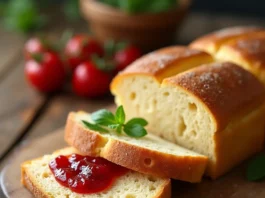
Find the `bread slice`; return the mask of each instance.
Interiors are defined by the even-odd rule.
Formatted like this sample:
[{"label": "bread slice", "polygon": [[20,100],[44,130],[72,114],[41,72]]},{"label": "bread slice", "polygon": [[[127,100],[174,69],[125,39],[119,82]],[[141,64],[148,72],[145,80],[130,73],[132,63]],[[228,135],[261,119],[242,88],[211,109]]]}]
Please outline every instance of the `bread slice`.
[{"label": "bread slice", "polygon": [[82,120],[86,120],[91,122],[90,115],[83,112],[75,113],[71,112],[68,117],[65,132],[65,139],[68,144],[74,147],[82,153],[87,155],[98,156],[102,157],[112,162],[136,171],[160,177],[171,178],[189,182],[200,182],[203,175],[207,164],[207,157],[188,150],[164,140],[156,136],[150,134],[142,138],[137,139],[124,135],[119,135],[116,133],[101,133],[90,130],[83,125]]},{"label": "bread slice", "polygon": [[31,191],[36,198],[139,198],[137,197],[146,198],[171,198],[171,184],[170,179],[163,179],[155,177],[142,174],[134,171],[130,171],[124,175],[117,179],[117,180],[110,189],[100,193],[90,194],[80,194],[73,192],[69,189],[61,185],[56,181],[49,168],[48,163],[58,155],[69,155],[73,153],[80,153],[73,148],[69,147],[60,150],[51,155],[46,155],[40,158],[24,162],[21,166],[22,181],[23,185]]},{"label": "bread slice", "polygon": [[238,66],[228,62],[226,63],[213,63],[194,68],[178,75],[166,78],[160,83],[153,79],[149,76],[145,76],[139,72],[131,73],[127,75],[126,70],[122,73],[115,77],[112,83],[111,90],[115,97],[115,100],[118,105],[123,105],[128,118],[137,117],[144,117],[148,122],[149,131],[155,134],[179,145],[209,157],[209,165],[207,169],[207,174],[213,178],[220,176],[256,152],[262,149],[264,140],[265,90],[261,83],[250,73]]}]

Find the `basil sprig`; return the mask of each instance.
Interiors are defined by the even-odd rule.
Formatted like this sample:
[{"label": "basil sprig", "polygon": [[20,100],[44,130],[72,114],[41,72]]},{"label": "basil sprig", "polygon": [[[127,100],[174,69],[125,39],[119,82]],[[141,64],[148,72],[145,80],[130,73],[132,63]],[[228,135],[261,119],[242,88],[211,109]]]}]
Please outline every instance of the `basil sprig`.
[{"label": "basil sprig", "polygon": [[92,112],[91,118],[94,123],[89,123],[88,121],[82,120],[83,124],[88,128],[96,131],[106,133],[110,131],[108,130],[113,130],[120,134],[123,132],[129,136],[131,137],[138,138],[145,136],[147,133],[146,129],[144,128],[148,123],[145,119],[141,118],[133,118],[127,122],[125,124],[126,116],[123,107],[124,106],[119,106],[114,114],[111,112],[105,109],[100,110],[93,113]]},{"label": "basil sprig", "polygon": [[259,155],[252,159],[248,165],[247,169],[247,173],[246,175],[248,180],[251,181],[257,181],[265,178],[265,154],[263,153]]}]

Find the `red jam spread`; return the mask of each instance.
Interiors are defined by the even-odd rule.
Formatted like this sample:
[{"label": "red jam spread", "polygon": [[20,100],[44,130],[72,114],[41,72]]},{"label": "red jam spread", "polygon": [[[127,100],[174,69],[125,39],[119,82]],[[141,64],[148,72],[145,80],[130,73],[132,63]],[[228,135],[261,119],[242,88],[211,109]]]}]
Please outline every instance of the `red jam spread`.
[{"label": "red jam spread", "polygon": [[49,167],[55,178],[60,184],[66,187],[71,189],[73,192],[85,194],[90,193],[96,193],[101,192],[107,189],[112,185],[116,178],[125,174],[129,170],[120,166],[110,162],[102,158],[98,157],[82,156],[77,154],[73,154],[69,156],[65,156],[61,155],[52,160],[49,164]]}]

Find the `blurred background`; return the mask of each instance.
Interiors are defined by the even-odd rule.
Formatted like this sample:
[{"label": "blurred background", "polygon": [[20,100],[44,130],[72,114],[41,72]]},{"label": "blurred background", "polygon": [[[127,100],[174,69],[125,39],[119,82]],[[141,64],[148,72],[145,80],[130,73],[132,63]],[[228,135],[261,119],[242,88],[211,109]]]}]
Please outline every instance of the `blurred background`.
[{"label": "blurred background", "polygon": [[224,0],[220,1],[212,0],[195,0],[193,3],[192,9],[195,11],[204,11],[214,13],[219,13],[228,14],[248,16],[263,17],[265,16],[264,7],[265,9],[265,1],[263,0],[250,0],[252,1],[246,0]]},{"label": "blurred background", "polygon": [[[0,0],[0,14],[3,27],[7,30],[14,32],[27,33],[49,31],[51,27],[57,26],[58,29],[73,29],[77,31],[92,31],[86,25],[85,20],[92,24],[90,17],[94,18],[90,12],[83,9],[83,14],[80,12],[79,0],[59,0],[55,1],[51,0]],[[237,25],[263,25],[265,14],[264,10],[265,6],[265,1],[261,0],[224,0],[220,1],[204,0],[194,0],[183,15],[184,16],[170,15],[175,21],[175,26],[181,26],[175,35],[180,35],[175,39],[175,43],[185,44],[197,37],[208,32],[219,28]],[[147,13],[156,13],[165,12],[179,6],[183,2],[188,2],[184,0],[156,0],[152,1],[130,0],[98,0],[101,2],[131,15]],[[121,39],[132,40],[126,36],[119,34],[119,38],[126,37]],[[102,41],[103,34],[101,30],[101,33],[96,33],[97,38],[100,35]],[[164,41],[164,45],[167,45],[173,41]],[[137,45],[144,45],[142,41],[138,41]],[[161,46],[151,46],[149,50]],[[196,27],[196,32],[190,29]],[[113,35],[107,35],[107,38],[113,37]],[[80,28],[83,24],[86,28]],[[163,28],[161,25],[156,28]],[[116,19],[113,18],[114,24]],[[86,2],[81,0],[80,2]],[[172,35],[167,36],[172,37]]]},{"label": "blurred background", "polygon": [[[29,32],[32,30],[38,29],[43,30],[51,25],[53,18],[52,14],[56,14],[57,18],[59,16],[65,18],[69,23],[70,28],[71,26],[70,22],[75,22],[81,18],[78,6],[78,0],[4,0],[0,0],[0,15],[3,20],[4,26],[8,29],[25,32]],[[205,16],[213,14],[215,16],[229,16],[237,18],[239,17],[252,18],[257,19],[257,23],[265,17],[265,1],[261,0],[224,0],[220,1],[204,0],[193,0],[190,11],[194,13],[198,12]],[[128,7],[144,7],[145,2],[141,4],[139,0],[124,0],[121,6],[131,9]],[[163,7],[165,11],[167,6],[172,7],[173,3],[165,3],[161,0],[156,0],[156,12],[158,6]],[[114,4],[115,0],[103,0],[101,1],[110,4]],[[27,14],[21,15],[19,14],[24,11],[27,11]],[[165,2],[173,2],[168,0]],[[115,1],[119,3],[123,1]],[[161,11],[163,11],[162,7]]]},{"label": "blurred background", "polygon": [[[1,132],[0,137],[0,171],[8,160],[12,158],[12,153],[17,146],[53,132],[64,125],[69,111],[83,110],[92,112],[101,108],[113,107],[113,98],[109,92],[109,84],[115,74],[145,53],[167,45],[182,44],[187,44],[198,37],[215,30],[233,26],[258,26],[265,27],[265,0],[259,0],[124,0],[0,0],[0,119]],[[16,184],[3,185],[6,194],[15,192],[20,193],[19,189],[23,191],[18,179],[20,173],[17,173]],[[88,68],[93,67],[97,74],[89,74]],[[30,69],[33,63],[38,66],[39,71]],[[78,73],[76,68],[82,68],[83,73]],[[53,62],[48,59],[42,57],[53,57]],[[9,180],[3,177],[3,184]],[[92,57],[93,53],[101,57]],[[77,34],[85,34],[80,38]],[[4,196],[0,190],[0,198]],[[105,84],[100,83],[105,79]]]}]

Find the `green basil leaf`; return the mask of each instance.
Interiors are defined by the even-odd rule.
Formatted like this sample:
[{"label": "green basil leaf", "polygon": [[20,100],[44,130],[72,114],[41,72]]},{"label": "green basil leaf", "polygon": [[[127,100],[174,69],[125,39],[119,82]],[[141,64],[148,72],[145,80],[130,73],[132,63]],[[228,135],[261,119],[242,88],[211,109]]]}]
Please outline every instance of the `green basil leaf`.
[{"label": "green basil leaf", "polygon": [[4,10],[6,10],[6,4],[4,2],[0,2],[0,15],[1,17],[4,13]]},{"label": "green basil leaf", "polygon": [[67,0],[69,1],[65,1],[63,8],[65,9],[63,10],[66,17],[71,21],[75,21],[79,19],[80,17],[79,1],[75,0]]},{"label": "green basil leaf", "polygon": [[119,124],[113,124],[106,126],[111,129],[116,129],[121,125]]},{"label": "green basil leaf", "polygon": [[115,114],[115,118],[116,122],[118,122],[120,124],[124,124],[125,120],[125,113],[123,107],[124,106],[119,106],[117,109]]},{"label": "green basil leaf", "polygon": [[113,125],[108,125],[108,128],[116,130],[117,133],[120,134],[121,134],[122,130],[122,125],[120,124],[111,124]]},{"label": "green basil leaf", "polygon": [[120,125],[116,128],[116,132],[119,134],[121,134],[122,130],[122,125]]},{"label": "green basil leaf", "polygon": [[260,154],[250,161],[250,162],[247,168],[247,173],[246,175],[248,180],[250,181],[254,181],[262,179],[265,177],[265,154]]},{"label": "green basil leaf", "polygon": [[118,5],[120,9],[128,13],[138,13],[143,12],[146,6],[147,3],[148,5],[148,1],[138,0],[118,0],[119,4]]},{"label": "green basil leaf", "polygon": [[116,0],[118,1],[118,5],[116,7],[126,12],[131,14],[140,13],[150,13],[148,12],[154,13],[163,12],[172,9],[177,6],[177,1],[175,0],[154,0],[150,1],[136,0]]},{"label": "green basil leaf", "polygon": [[41,15],[35,0],[10,0],[5,9],[3,15],[3,21],[5,25],[8,29],[14,30],[22,32],[29,32],[29,31],[37,29],[46,24],[47,18]]},{"label": "green basil leaf", "polygon": [[104,109],[97,111],[91,114],[91,118],[95,123],[100,125],[107,126],[113,124],[117,124],[115,120],[115,117],[112,112],[109,111],[105,109]]},{"label": "green basil leaf", "polygon": [[139,124],[133,124],[127,125],[127,123],[124,127],[124,131],[128,136],[138,138],[142,137],[146,135],[147,135],[147,133],[143,126],[142,126]]},{"label": "green basil leaf", "polygon": [[175,0],[162,0],[164,1],[158,0],[153,0],[152,2],[151,0],[148,6],[145,11],[147,12],[156,13],[163,12],[171,9],[175,7],[176,7],[177,3],[177,1]]},{"label": "green basil leaf", "polygon": [[144,127],[145,126],[149,123],[144,119],[142,118],[133,118],[127,122],[126,125],[129,125],[138,124]]},{"label": "green basil leaf", "polygon": [[88,128],[92,130],[100,132],[105,132],[103,133],[110,132],[104,128],[101,127],[96,124],[93,124],[88,122],[84,120],[82,120],[83,124]]},{"label": "green basil leaf", "polygon": [[100,2],[110,5],[114,7],[118,7],[118,0],[100,0]]}]

